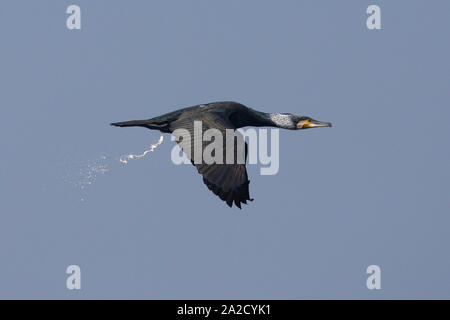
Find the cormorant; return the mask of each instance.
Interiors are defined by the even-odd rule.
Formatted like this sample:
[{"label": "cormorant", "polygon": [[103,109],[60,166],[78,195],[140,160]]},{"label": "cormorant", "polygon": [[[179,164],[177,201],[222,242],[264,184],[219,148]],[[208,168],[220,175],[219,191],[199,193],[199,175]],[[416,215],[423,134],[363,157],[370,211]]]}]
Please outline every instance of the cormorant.
[{"label": "cormorant", "polygon": [[[300,116],[287,113],[266,113],[254,110],[239,103],[226,101],[198,105],[181,109],[156,117],[145,120],[137,120],[113,123],[110,125],[121,127],[137,126],[160,131],[164,133],[173,133],[177,129],[187,129],[192,138],[194,134],[194,121],[202,121],[202,133],[211,128],[219,129],[224,138],[226,129],[236,129],[248,126],[261,127],[274,127],[295,130],[319,127],[331,127],[332,123],[318,121],[306,116]],[[246,204],[248,200],[253,201],[249,195],[249,182],[245,165],[245,160],[247,156],[247,143],[245,143],[245,156],[244,163],[237,163],[229,164],[224,162],[220,164],[216,163],[209,164],[203,163],[194,163],[193,159],[191,161],[203,177],[203,181],[210,190],[231,207],[233,203],[241,209],[241,202]],[[186,152],[182,140],[176,136],[176,141],[188,156],[194,154]],[[226,143],[223,143],[223,157],[226,157]],[[200,138],[202,150],[208,145]],[[243,137],[237,130],[235,133],[237,137]]]}]

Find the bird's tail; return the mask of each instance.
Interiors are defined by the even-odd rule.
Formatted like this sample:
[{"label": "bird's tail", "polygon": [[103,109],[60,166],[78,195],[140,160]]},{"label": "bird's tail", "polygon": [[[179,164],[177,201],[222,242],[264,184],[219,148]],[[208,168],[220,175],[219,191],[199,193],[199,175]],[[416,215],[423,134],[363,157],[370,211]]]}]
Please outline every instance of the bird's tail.
[{"label": "bird's tail", "polygon": [[123,127],[144,127],[153,130],[158,130],[162,132],[169,132],[169,128],[167,123],[165,122],[158,121],[160,122],[158,122],[152,119],[148,119],[146,120],[137,120],[127,121],[121,122],[111,123],[112,126]]},{"label": "bird's tail", "polygon": [[125,127],[130,127],[137,126],[144,127],[148,127],[149,123],[150,124],[152,123],[148,120],[134,120],[130,121],[126,121],[122,122],[111,123],[112,126]]}]

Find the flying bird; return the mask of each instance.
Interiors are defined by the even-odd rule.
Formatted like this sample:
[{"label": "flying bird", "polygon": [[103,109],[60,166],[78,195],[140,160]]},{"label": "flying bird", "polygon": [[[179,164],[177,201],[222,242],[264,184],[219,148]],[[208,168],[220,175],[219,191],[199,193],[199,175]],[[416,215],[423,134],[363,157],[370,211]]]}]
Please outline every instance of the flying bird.
[{"label": "flying bird", "polygon": [[[156,117],[145,120],[139,120],[111,123],[112,126],[125,127],[143,127],[161,132],[174,134],[177,142],[203,177],[203,181],[207,187],[230,207],[234,204],[241,209],[241,203],[247,204],[248,200],[253,201],[249,195],[249,182],[245,165],[245,160],[247,156],[247,143],[245,143],[245,157],[244,162],[235,161],[231,164],[227,162],[217,163],[194,162],[193,157],[195,150],[187,150],[188,146],[192,148],[195,143],[187,143],[195,140],[194,122],[201,121],[201,134],[210,129],[217,129],[226,137],[226,129],[235,130],[239,128],[250,126],[257,127],[275,127],[293,130],[299,130],[318,127],[332,127],[331,123],[318,121],[306,116],[295,115],[288,113],[270,113],[260,112],[235,102],[224,101],[198,105],[181,109]],[[185,129],[190,135],[189,139],[177,136],[177,129]],[[227,144],[224,139],[223,148],[223,156],[225,159],[227,152]],[[200,147],[204,150],[207,145],[202,138]],[[237,138],[243,138],[239,131],[234,131]],[[233,148],[233,157],[236,161],[236,148]]]}]

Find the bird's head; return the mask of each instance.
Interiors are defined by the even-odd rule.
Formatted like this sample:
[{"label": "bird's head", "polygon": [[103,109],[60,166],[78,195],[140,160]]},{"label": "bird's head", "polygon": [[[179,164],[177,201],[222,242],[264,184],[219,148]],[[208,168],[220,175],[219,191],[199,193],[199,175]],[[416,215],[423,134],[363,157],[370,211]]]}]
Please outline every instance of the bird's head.
[{"label": "bird's head", "polygon": [[270,116],[270,120],[274,126],[286,129],[295,130],[306,129],[310,128],[323,127],[330,127],[333,125],[329,122],[322,122],[311,118],[306,116],[295,115],[288,113],[282,113],[284,114],[276,113],[271,113]]},{"label": "bird's head", "polygon": [[305,129],[321,127],[332,127],[332,124],[329,122],[324,122],[313,119],[309,117],[303,116],[294,116],[295,118],[293,122],[295,123],[295,129],[299,130],[301,129]]}]

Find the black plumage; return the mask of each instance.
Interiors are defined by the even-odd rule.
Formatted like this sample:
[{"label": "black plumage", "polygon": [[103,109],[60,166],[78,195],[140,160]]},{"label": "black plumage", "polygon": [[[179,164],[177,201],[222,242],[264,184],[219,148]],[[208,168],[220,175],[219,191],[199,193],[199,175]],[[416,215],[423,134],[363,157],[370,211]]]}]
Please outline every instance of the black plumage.
[{"label": "black plumage", "polygon": [[[185,108],[146,120],[138,120],[114,123],[110,125],[122,127],[138,126],[167,133],[175,134],[177,142],[190,159],[202,176],[205,184],[210,190],[231,207],[233,203],[241,209],[241,203],[246,204],[251,199],[249,193],[249,183],[245,163],[237,163],[237,145],[239,140],[244,138],[239,132],[235,130],[233,140],[234,146],[233,165],[225,162],[208,164],[204,162],[195,163],[190,155],[194,155],[194,140],[201,141],[202,150],[211,142],[206,142],[200,137],[195,137],[194,122],[201,121],[202,125],[201,135],[208,129],[218,129],[223,135],[223,156],[225,160],[227,154],[226,129],[236,129],[248,126],[263,127],[261,126],[277,127],[295,130],[316,127],[330,127],[331,123],[317,121],[308,117],[289,114],[267,113],[257,111],[235,102],[214,102]],[[189,136],[177,136],[178,129],[184,129],[189,132]],[[247,144],[242,141],[245,145],[245,161],[247,157]],[[190,146],[191,150],[186,149]]]}]

